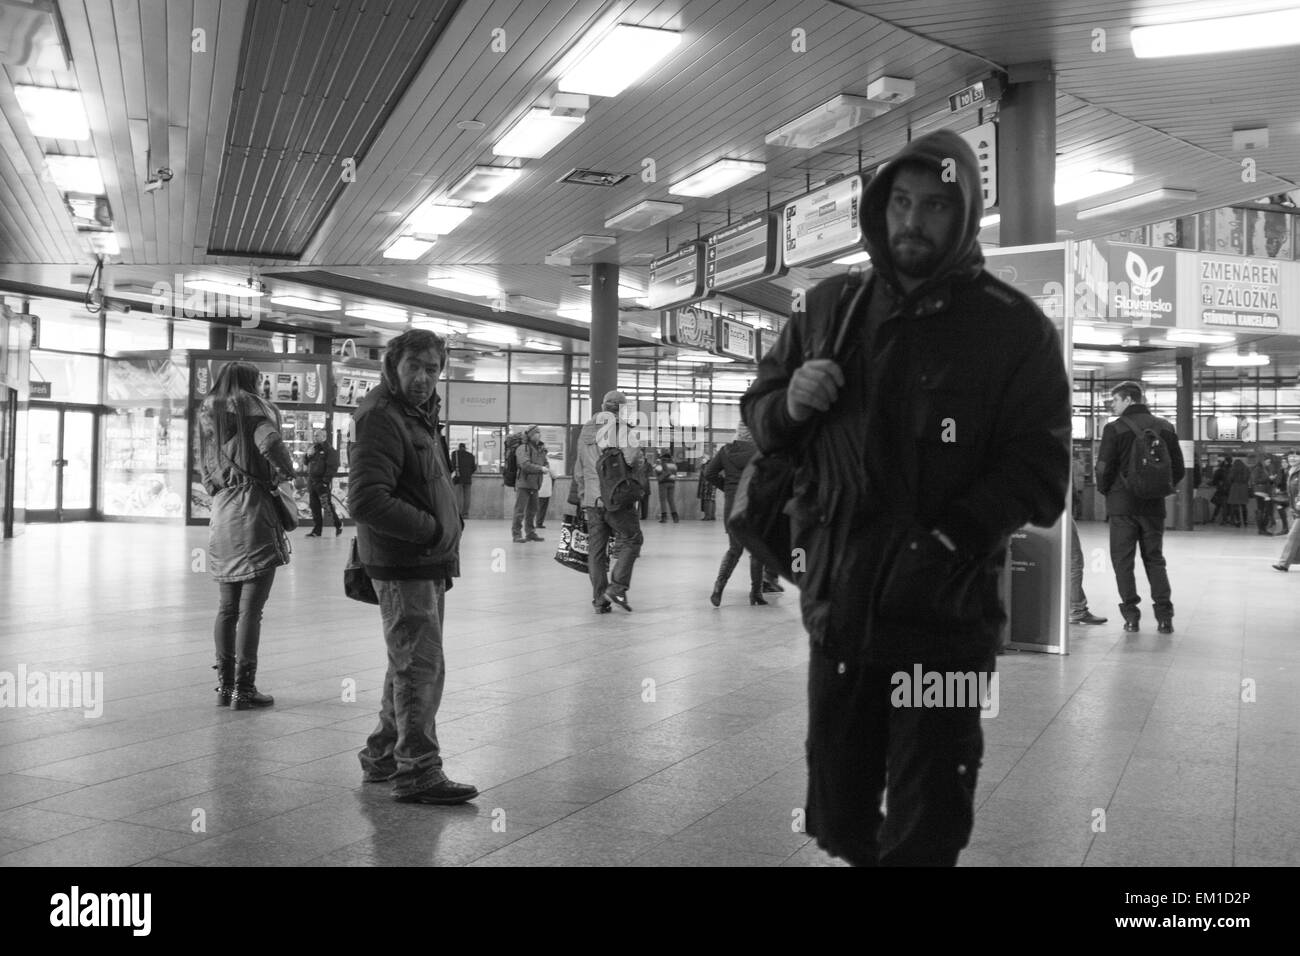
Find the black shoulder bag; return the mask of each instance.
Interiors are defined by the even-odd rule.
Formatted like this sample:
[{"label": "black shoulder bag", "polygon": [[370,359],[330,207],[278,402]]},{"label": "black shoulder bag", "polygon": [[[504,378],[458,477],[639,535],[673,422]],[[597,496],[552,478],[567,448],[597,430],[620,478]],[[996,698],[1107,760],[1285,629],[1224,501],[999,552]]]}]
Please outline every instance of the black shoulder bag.
[{"label": "black shoulder bag", "polygon": [[[731,512],[726,518],[726,529],[766,567],[777,569],[782,577],[794,582],[792,543],[789,517],[785,508],[793,498],[797,463],[791,450],[766,455],[759,450],[745,467],[737,487]],[[852,277],[841,292],[840,305],[852,293],[850,302],[835,319],[834,334],[825,336],[824,348],[829,354],[820,356],[840,360],[852,317],[868,284],[859,274],[855,283]],[[805,360],[819,356],[806,355]]]}]

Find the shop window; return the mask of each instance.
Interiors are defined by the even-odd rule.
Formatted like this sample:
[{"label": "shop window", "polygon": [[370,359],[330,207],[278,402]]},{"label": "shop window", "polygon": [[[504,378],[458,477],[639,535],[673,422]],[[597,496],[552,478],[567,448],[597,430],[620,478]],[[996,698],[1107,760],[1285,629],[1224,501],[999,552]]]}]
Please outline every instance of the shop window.
[{"label": "shop window", "polygon": [[168,348],[168,319],[150,316],[126,315],[115,313],[105,313],[105,348],[109,353],[135,351],[162,350]]},{"label": "shop window", "polygon": [[511,380],[513,384],[563,384],[565,379],[564,360],[562,356],[555,354],[538,355],[523,353],[511,353]]},{"label": "shop window", "polygon": [[79,305],[47,299],[33,301],[30,306],[31,313],[39,318],[36,347],[42,349],[99,354],[100,350],[100,317],[88,313]]},{"label": "shop window", "polygon": [[209,331],[211,327],[208,323],[189,320],[176,320],[173,324],[173,334],[172,349],[190,349],[205,350],[210,348],[210,336]]},{"label": "shop window", "polygon": [[31,354],[30,376],[32,381],[50,382],[49,400],[54,401],[90,404],[97,404],[100,400],[101,359],[96,356],[50,352],[35,349]]}]

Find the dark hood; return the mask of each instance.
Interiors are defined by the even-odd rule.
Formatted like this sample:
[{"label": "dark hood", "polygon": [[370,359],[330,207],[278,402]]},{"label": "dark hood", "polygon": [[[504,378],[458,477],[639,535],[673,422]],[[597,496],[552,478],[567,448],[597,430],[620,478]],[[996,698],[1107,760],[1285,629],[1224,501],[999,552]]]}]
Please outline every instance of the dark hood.
[{"label": "dark hood", "polygon": [[943,280],[977,273],[985,261],[978,242],[979,222],[984,212],[978,160],[963,138],[950,130],[940,130],[913,140],[880,169],[865,189],[863,203],[863,216],[866,250],[871,257],[871,269],[898,286],[887,235],[886,206],[895,172],[907,162],[916,162],[943,175],[945,159],[954,159],[956,181],[964,200],[957,238],[932,276],[923,283],[921,290]]}]

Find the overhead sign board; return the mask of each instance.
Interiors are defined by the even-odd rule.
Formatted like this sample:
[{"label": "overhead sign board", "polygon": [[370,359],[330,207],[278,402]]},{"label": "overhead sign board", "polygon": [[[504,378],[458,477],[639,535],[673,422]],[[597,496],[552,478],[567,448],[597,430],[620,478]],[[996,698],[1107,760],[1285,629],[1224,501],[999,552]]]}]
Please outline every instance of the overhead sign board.
[{"label": "overhead sign board", "polygon": [[1135,327],[1151,326],[1172,327],[1176,324],[1177,306],[1177,255],[1173,251],[1150,248],[1138,250],[1130,247],[1099,242],[1104,248],[1107,269],[1106,296],[1106,315],[1117,320],[1128,321]]},{"label": "overhead sign board", "polygon": [[783,265],[788,266],[814,265],[861,249],[863,240],[861,213],[863,178],[854,174],[787,202],[782,209],[783,235]]},{"label": "overhead sign board", "polygon": [[979,165],[981,186],[983,194],[983,201],[985,209],[998,205],[997,180],[997,125],[991,121],[982,124],[974,129],[960,134],[975,153]]},{"label": "overhead sign board", "polygon": [[951,112],[958,112],[976,106],[984,105],[1000,98],[1003,92],[1003,86],[1000,80],[996,76],[986,78],[961,90],[949,96],[949,106]]},{"label": "overhead sign board", "polygon": [[648,309],[669,309],[695,301],[704,296],[704,243],[699,241],[693,241],[672,252],[652,260],[649,266]]},{"label": "overhead sign board", "polygon": [[783,273],[779,258],[777,244],[778,228],[776,215],[770,211],[749,217],[705,237],[705,286],[708,291],[733,289],[755,281],[771,278]]},{"label": "overhead sign board", "polygon": [[739,321],[726,317],[718,316],[716,320],[715,340],[716,344],[715,350],[716,354],[747,362],[757,361],[758,330]]},{"label": "overhead sign board", "polygon": [[1211,326],[1275,330],[1280,327],[1281,299],[1281,269],[1275,261],[1245,259],[1227,259],[1200,257],[1198,264],[1203,324]]},{"label": "overhead sign board", "polygon": [[662,339],[667,345],[679,347],[713,351],[716,341],[715,314],[707,311],[688,307],[670,310],[662,313]]}]

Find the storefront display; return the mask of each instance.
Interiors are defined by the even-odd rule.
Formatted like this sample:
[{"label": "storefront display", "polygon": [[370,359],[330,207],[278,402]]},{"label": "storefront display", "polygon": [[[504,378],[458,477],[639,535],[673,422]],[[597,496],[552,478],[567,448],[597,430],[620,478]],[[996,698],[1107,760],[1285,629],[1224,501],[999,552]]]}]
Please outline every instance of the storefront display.
[{"label": "storefront display", "polygon": [[189,431],[185,413],[187,379],[185,369],[165,354],[107,359],[106,402],[111,411],[103,417],[99,505],[104,516],[134,518],[184,518],[187,483],[185,457]]}]

